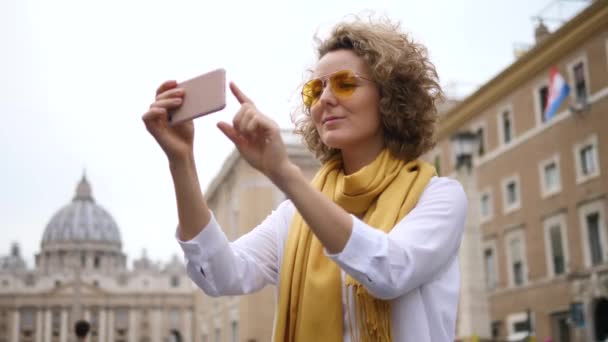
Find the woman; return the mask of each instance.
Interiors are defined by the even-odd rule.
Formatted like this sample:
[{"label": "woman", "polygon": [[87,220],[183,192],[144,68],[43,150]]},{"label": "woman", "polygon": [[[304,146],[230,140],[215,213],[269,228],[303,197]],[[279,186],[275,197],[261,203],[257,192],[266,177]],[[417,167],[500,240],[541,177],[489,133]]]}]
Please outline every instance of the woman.
[{"label": "woman", "polygon": [[243,158],[272,181],[288,198],[257,227],[234,242],[229,242],[208,208],[197,179],[192,146],[194,130],[191,122],[174,128],[167,126],[167,109],[179,106],[184,93],[173,80],[163,83],[157,91],[156,100],[142,119],[168,157],[176,192],[179,221],[177,236],[186,256],[188,274],[208,295],[217,296],[251,293],[269,284],[277,285],[278,302],[275,320],[274,341],[453,341],[459,288],[458,251],[465,220],[466,198],[460,185],[455,181],[435,176],[435,168],[417,159],[433,145],[432,137],[437,114],[435,106],[441,95],[434,66],[429,62],[424,48],[399,31],[399,26],[388,21],[355,21],[340,24],[318,47],[319,58],[310,81],[303,86],[302,95],[304,113],[295,125],[307,145],[324,164],[310,185],[298,168],[289,160],[276,123],[260,112],[249,98],[233,83],[229,87],[241,106],[231,124],[222,122],[217,126],[233,142]]}]

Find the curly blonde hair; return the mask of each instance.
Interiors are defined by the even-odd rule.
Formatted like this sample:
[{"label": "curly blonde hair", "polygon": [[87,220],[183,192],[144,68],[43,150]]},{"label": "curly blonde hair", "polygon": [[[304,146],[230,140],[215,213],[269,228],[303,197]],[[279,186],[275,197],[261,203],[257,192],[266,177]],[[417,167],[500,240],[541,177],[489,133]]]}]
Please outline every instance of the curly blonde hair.
[{"label": "curly blonde hair", "polygon": [[[434,132],[438,115],[436,107],[437,103],[443,99],[443,93],[438,82],[438,76],[434,66],[429,60],[426,48],[415,42],[406,34],[400,31],[400,25],[386,18],[363,20],[358,17],[354,21],[341,23],[334,27],[329,37],[323,41],[316,37],[318,60],[330,52],[341,50],[350,50],[363,59],[370,69],[372,80],[378,85],[380,92],[380,100],[379,109],[385,145],[395,157],[408,161],[419,157],[434,146]],[[340,152],[323,144],[306,107],[302,104],[298,112],[305,114],[294,118],[295,132],[301,135],[305,144],[323,163]]]}]

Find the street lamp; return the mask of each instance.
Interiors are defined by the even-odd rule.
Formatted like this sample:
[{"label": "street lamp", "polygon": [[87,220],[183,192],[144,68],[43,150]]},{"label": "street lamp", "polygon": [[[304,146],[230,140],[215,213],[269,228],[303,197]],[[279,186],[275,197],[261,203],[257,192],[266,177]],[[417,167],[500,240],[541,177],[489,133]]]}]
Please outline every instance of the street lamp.
[{"label": "street lamp", "polygon": [[455,168],[459,170],[462,166],[466,166],[470,170],[472,166],[472,162],[473,154],[477,145],[478,141],[478,135],[470,131],[461,131],[454,134],[451,138],[451,142],[452,150],[455,162]]}]

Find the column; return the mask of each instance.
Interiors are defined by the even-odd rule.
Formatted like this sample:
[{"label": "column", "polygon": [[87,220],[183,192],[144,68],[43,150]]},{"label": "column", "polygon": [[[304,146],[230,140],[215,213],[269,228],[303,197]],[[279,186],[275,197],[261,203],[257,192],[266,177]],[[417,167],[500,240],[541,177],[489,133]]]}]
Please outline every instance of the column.
[{"label": "column", "polygon": [[134,307],[129,310],[129,314],[128,321],[129,319],[128,330],[128,341],[131,342],[137,342],[137,335],[138,337],[137,328],[137,311]]},{"label": "column", "polygon": [[[85,309],[84,312],[84,320],[85,320],[90,323],[91,321],[91,314],[90,309]],[[79,317],[75,317],[76,321],[77,320],[81,319]]]},{"label": "column", "polygon": [[193,328],[192,323],[192,311],[190,308],[186,308],[183,312],[182,317],[183,317],[182,321],[182,329],[181,327],[183,340],[185,342],[192,342],[192,332]]},{"label": "column", "polygon": [[106,341],[105,337],[106,335],[106,316],[107,310],[104,308],[100,308],[99,312],[98,333],[98,341]]},{"label": "column", "polygon": [[63,308],[61,310],[61,315],[60,336],[60,342],[68,342],[68,313],[67,309]]},{"label": "column", "polygon": [[50,308],[46,308],[45,310],[44,317],[44,337],[43,342],[51,342],[52,330],[52,312]]},{"label": "column", "polygon": [[162,310],[160,309],[152,309],[151,311],[150,318],[151,338],[152,342],[162,342],[162,337],[161,333],[162,329]]},{"label": "column", "polygon": [[114,341],[114,322],[115,314],[113,308],[110,307],[107,312],[107,320],[108,324],[107,325],[107,341]]},{"label": "column", "polygon": [[585,320],[584,331],[584,341],[594,341],[595,336],[595,330],[594,313],[592,309],[593,307],[593,291],[592,289],[594,285],[592,283],[589,290],[585,295],[583,302],[583,307]]},{"label": "column", "polygon": [[43,327],[44,313],[43,309],[41,309],[36,311],[35,333],[35,341],[38,342],[43,342],[43,331],[44,333]]},{"label": "column", "polygon": [[20,320],[19,311],[16,307],[12,312],[12,322],[11,337],[11,341],[14,342],[19,342],[19,318]]}]

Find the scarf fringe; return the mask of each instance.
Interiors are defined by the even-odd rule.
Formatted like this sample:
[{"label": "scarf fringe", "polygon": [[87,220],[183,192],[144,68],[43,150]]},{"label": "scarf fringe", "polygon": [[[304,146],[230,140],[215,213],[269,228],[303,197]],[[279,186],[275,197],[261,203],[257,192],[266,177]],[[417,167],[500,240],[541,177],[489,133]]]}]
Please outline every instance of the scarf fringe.
[{"label": "scarf fringe", "polygon": [[[388,342],[392,341],[391,334],[390,302],[375,298],[368,293],[364,286],[352,279],[347,280],[347,288],[350,288],[354,296],[354,315],[354,324],[350,317],[351,309],[349,304],[348,311],[351,330],[351,337],[353,341],[362,342]],[[356,325],[359,331],[352,331]]]}]

